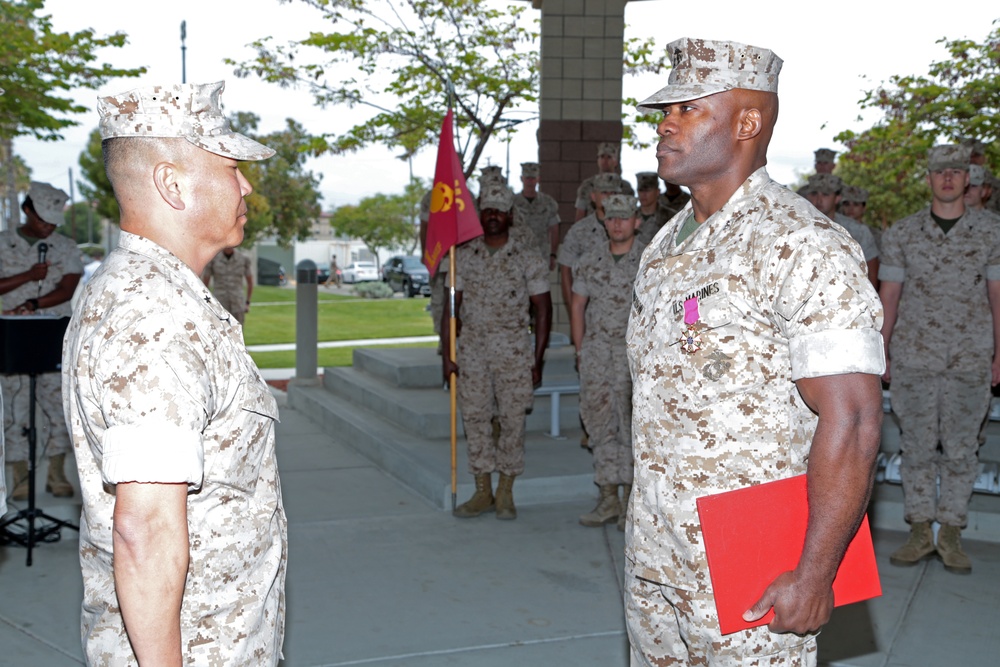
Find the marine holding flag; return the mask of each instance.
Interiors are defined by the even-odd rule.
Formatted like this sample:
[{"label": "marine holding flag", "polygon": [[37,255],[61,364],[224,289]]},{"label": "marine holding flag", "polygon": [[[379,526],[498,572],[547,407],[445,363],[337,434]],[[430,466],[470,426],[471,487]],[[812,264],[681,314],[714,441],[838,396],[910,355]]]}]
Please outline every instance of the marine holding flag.
[{"label": "marine holding flag", "polygon": [[[488,183],[480,194],[481,220],[484,234],[455,249],[455,315],[460,331],[457,365],[444,354],[443,367],[445,379],[458,372],[458,392],[468,446],[468,470],[475,476],[476,490],[472,498],[452,511],[456,517],[468,518],[495,511],[498,519],[516,519],[512,490],[514,479],[524,471],[525,412],[533,400],[533,386],[541,383],[543,356],[548,343],[552,312],[547,262],[534,247],[509,234],[513,210],[513,192],[503,183]],[[534,348],[529,330],[529,305],[533,305],[536,311]],[[450,330],[449,313],[446,307],[441,329],[443,337]],[[491,421],[496,415],[501,430],[495,442]],[[495,498],[491,473],[500,472]]]}]

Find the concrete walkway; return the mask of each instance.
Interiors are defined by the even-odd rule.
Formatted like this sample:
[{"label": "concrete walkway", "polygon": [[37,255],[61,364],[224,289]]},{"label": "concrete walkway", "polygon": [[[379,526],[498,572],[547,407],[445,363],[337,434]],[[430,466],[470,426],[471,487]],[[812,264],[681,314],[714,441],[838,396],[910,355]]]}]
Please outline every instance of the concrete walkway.
[{"label": "concrete walkway", "polygon": [[[589,529],[577,525],[577,516],[591,508],[589,502],[522,507],[516,522],[498,522],[491,514],[475,520],[455,520],[393,481],[332,434],[324,433],[301,413],[284,406],[278,431],[278,453],[290,530],[287,634],[284,646],[285,667],[368,665],[379,667],[460,665],[491,667],[519,665],[619,667],[628,664],[621,600],[623,538],[615,528]],[[950,575],[934,560],[907,570],[888,566],[888,555],[904,538],[899,532],[875,531],[884,595],[878,599],[838,610],[820,640],[822,664],[861,667],[907,667],[1000,664],[1000,605],[996,604],[1000,576],[1000,544],[967,542],[976,570],[972,576]],[[34,566],[25,567],[22,547],[0,547],[0,665],[57,667],[82,664],[78,625],[81,592],[76,533],[64,529],[61,542],[36,546]],[[44,493],[39,506],[58,516],[79,510]]]}]

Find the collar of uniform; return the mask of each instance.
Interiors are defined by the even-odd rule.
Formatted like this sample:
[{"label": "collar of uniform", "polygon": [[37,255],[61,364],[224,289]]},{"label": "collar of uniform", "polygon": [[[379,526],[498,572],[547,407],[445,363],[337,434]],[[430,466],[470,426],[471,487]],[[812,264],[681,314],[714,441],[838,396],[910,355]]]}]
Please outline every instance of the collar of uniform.
[{"label": "collar of uniform", "polygon": [[[737,189],[720,209],[699,225],[698,229],[681,244],[671,251],[671,255],[701,250],[719,245],[724,239],[725,233],[738,227],[742,219],[749,211],[749,204],[757,199],[762,190],[771,180],[765,167],[761,167],[750,175]],[[682,211],[683,215],[675,216],[676,223],[670,233],[662,238],[672,244],[692,205],[690,201]]]},{"label": "collar of uniform", "polygon": [[119,240],[119,248],[144,256],[167,267],[170,271],[170,275],[182,282],[187,290],[196,295],[200,295],[203,302],[211,303],[214,299],[202,280],[195,274],[191,268],[170,252],[149,239],[122,230]]}]

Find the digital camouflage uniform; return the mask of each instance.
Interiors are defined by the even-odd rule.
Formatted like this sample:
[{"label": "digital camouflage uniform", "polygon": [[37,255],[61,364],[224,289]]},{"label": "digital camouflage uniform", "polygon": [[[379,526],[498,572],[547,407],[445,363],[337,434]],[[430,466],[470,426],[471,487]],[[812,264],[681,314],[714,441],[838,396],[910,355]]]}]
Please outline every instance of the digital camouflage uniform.
[{"label": "digital camouflage uniform", "polygon": [[[37,263],[39,258],[38,243],[47,243],[46,259],[50,264],[45,280],[28,282],[0,297],[2,310],[10,310],[33,298],[50,293],[66,275],[82,275],[83,267],[78,248],[72,240],[58,233],[53,233],[47,238],[30,243],[13,229],[0,232],[0,275],[7,276],[23,273]],[[30,400],[30,380],[28,375],[0,375],[4,409],[4,429],[6,440],[6,457],[8,462],[28,460],[29,448],[26,430],[29,426]],[[36,375],[36,400],[49,428],[48,442],[38,439],[38,459],[43,455],[50,457],[69,452],[71,445],[62,406],[61,379],[58,371]],[[69,317],[72,313],[71,300],[54,306],[40,309],[37,313],[59,317]]]},{"label": "digital camouflage uniform", "polygon": [[252,277],[252,265],[250,257],[235,249],[231,256],[227,257],[224,251],[219,252],[208,264],[203,275],[206,280],[212,280],[212,290],[214,295],[227,311],[231,313],[241,325],[245,322],[247,296],[246,292],[247,282],[247,277]]},{"label": "digital camouflage uniform", "polygon": [[838,212],[835,214],[834,221],[845,229],[861,248],[866,263],[879,257],[879,250],[873,233],[870,227],[847,216]]},{"label": "digital camouflage uniform", "polygon": [[[498,472],[514,477],[524,471],[525,412],[533,401],[532,370],[534,363],[534,351],[529,330],[529,297],[549,292],[548,265],[538,253],[511,236],[504,246],[492,253],[480,236],[456,249],[456,290],[463,293],[460,312],[461,333],[458,339],[457,363],[459,368],[458,395],[468,447],[469,472],[476,475]],[[501,430],[494,447],[491,421],[495,414]]]},{"label": "digital camouflage uniform", "polygon": [[81,480],[84,504],[80,525],[80,556],[84,586],[82,633],[88,664],[109,667],[137,664],[116,601],[112,533],[115,504],[114,485],[121,482],[186,483],[190,558],[180,614],[182,650],[187,665],[274,666],[279,659],[283,636],[287,531],[275,456],[274,425],[278,415],[275,401],[246,351],[241,331],[199,278],[176,257],[149,240],[122,231],[120,244],[85,288],[69,328],[64,355],[64,394]]},{"label": "digital camouflage uniform", "polygon": [[603,222],[597,218],[596,213],[592,213],[572,225],[560,245],[557,257],[558,264],[573,269],[582,256],[595,248],[602,246],[607,246],[608,240],[607,231]]},{"label": "digital camouflage uniform", "polygon": [[632,411],[632,382],[626,357],[625,338],[634,283],[643,247],[634,239],[631,251],[616,261],[612,255],[608,243],[596,247],[582,256],[573,270],[573,292],[587,298],[584,335],[578,364],[581,383],[580,398],[580,412],[589,435],[594,457],[595,483],[599,485],[633,484],[631,427]]},{"label": "digital camouflage uniform", "polygon": [[[931,216],[929,207],[892,225],[884,234],[879,279],[903,284],[890,346],[892,407],[900,419],[905,519],[911,522],[933,521],[959,527],[967,523],[967,506],[978,472],[977,450],[981,444],[991,397],[991,364],[993,357],[993,322],[987,294],[987,281],[1000,280],[1000,227],[985,212],[969,209],[946,235]],[[943,453],[936,453],[939,442]]]},{"label": "digital camouflage uniform", "polygon": [[[859,248],[843,229],[817,213],[807,202],[773,181],[762,167],[749,177],[720,209],[677,248],[674,240],[691,208],[674,217],[644,252],[636,282],[627,336],[628,357],[633,380],[633,452],[635,475],[626,534],[626,613],[634,664],[686,664],[688,652],[711,665],[816,664],[815,637],[771,633],[765,626],[721,637],[711,596],[711,586],[695,501],[700,497],[805,473],[817,418],[799,395],[795,380],[844,373],[882,374],[881,305],[866,275]],[[696,298],[698,316],[688,345],[685,302]]]},{"label": "digital camouflage uniform", "polygon": [[536,192],[535,198],[529,200],[521,194],[515,194],[514,199],[514,205],[525,227],[532,232],[534,244],[542,257],[548,259],[551,253],[550,228],[560,223],[558,212],[558,203],[550,196],[541,192]]},{"label": "digital camouflage uniform", "polygon": [[[595,211],[595,206],[591,197],[594,186],[594,181],[600,174],[596,174],[584,180],[578,188],[576,196],[575,205],[576,209],[585,210],[587,215],[593,215]],[[634,196],[635,192],[631,184],[623,178],[621,181],[621,193]]]}]

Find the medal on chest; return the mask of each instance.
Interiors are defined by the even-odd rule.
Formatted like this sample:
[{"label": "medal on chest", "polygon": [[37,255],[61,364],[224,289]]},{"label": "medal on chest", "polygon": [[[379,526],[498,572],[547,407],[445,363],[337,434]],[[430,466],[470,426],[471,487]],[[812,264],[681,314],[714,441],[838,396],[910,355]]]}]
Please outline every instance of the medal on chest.
[{"label": "medal on chest", "polygon": [[702,345],[701,339],[702,329],[698,306],[698,301],[696,296],[686,300],[683,305],[684,311],[684,320],[685,328],[678,342],[680,346],[681,351],[688,354],[693,354],[701,349]]}]

